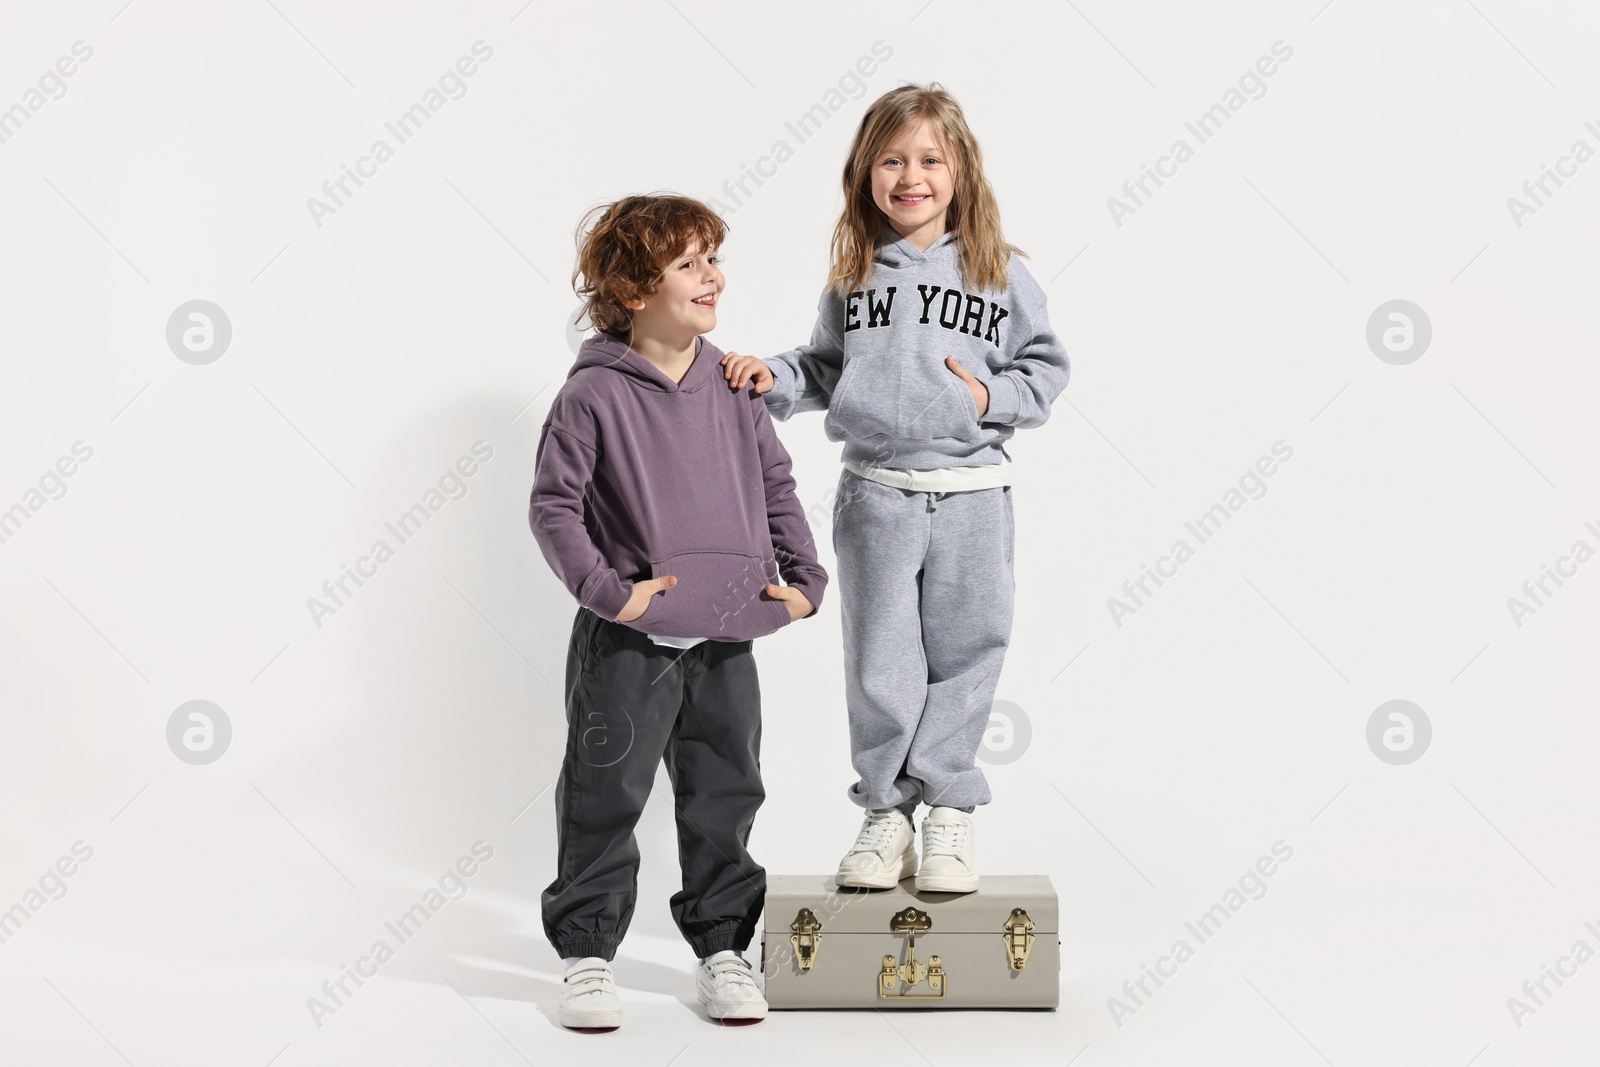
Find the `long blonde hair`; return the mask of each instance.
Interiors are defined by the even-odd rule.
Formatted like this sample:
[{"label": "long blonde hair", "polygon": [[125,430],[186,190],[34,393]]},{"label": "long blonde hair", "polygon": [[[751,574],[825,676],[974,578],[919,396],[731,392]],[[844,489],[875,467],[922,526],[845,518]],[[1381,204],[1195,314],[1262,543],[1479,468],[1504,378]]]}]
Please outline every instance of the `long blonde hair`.
[{"label": "long blonde hair", "polygon": [[961,270],[966,284],[975,288],[1005,291],[1010,254],[1027,255],[1003,238],[997,201],[983,171],[981,150],[968,125],[958,101],[936,81],[924,85],[906,84],[889,91],[869,105],[858,127],[842,174],[844,209],[834,229],[828,285],[847,292],[858,288],[870,277],[878,235],[888,220],[872,199],[872,169],[877,159],[899,132],[925,117],[953,161],[953,194],[946,225],[959,236]]}]

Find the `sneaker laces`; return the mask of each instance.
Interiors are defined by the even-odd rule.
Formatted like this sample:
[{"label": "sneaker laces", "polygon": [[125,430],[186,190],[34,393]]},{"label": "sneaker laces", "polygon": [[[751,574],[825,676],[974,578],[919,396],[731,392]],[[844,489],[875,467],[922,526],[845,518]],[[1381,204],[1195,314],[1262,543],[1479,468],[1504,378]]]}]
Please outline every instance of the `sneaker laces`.
[{"label": "sneaker laces", "polygon": [[869,811],[856,841],[851,851],[881,853],[882,849],[893,840],[899,828],[900,822],[895,816],[900,813],[895,809],[887,809],[883,811]]},{"label": "sneaker laces", "polygon": [[941,822],[925,821],[923,827],[926,855],[952,855],[960,857],[964,854],[969,825],[962,821]]}]

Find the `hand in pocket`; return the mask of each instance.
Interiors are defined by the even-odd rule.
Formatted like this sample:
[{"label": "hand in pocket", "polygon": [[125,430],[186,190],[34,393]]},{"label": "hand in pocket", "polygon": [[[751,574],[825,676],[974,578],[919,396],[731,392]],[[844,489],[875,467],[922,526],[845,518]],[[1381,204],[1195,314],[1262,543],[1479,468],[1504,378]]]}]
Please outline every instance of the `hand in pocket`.
[{"label": "hand in pocket", "polygon": [[789,612],[791,622],[796,621],[808,615],[816,608],[797,587],[768,583],[765,591],[773,598],[784,602]]},{"label": "hand in pocket", "polygon": [[945,359],[946,366],[962,379],[965,386],[971,393],[980,419],[987,411],[989,399],[989,392],[985,384],[972,375],[954,356],[950,355]]},{"label": "hand in pocket", "polygon": [[633,621],[640,617],[648,607],[651,599],[654,595],[678,584],[675,576],[668,575],[652,579],[636,581],[633,583],[631,596],[615,621],[625,623]]}]

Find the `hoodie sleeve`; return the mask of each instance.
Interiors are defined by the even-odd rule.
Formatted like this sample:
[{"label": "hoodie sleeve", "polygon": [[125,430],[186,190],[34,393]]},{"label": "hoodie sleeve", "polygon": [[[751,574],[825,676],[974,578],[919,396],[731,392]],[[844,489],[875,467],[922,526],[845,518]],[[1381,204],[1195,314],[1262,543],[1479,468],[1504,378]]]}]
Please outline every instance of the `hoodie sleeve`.
[{"label": "hoodie sleeve", "polygon": [[530,501],[529,524],[544,556],[553,571],[580,604],[608,620],[615,620],[632,595],[632,582],[622,580],[597,549],[584,523],[584,494],[592,478],[598,453],[592,417],[580,404],[564,404],[559,396],[542,430],[536,456],[536,473]]},{"label": "hoodie sleeve", "polygon": [[819,302],[818,317],[809,343],[765,361],[775,377],[773,386],[763,397],[770,415],[782,422],[799,412],[827,409],[843,368],[843,346],[833,324],[842,320],[842,308],[832,288],[824,292]]},{"label": "hoodie sleeve", "polygon": [[1025,313],[1022,330],[1013,335],[1022,337],[1021,344],[1007,367],[985,383],[989,391],[989,407],[979,421],[1009,425],[1020,429],[1038,427],[1048,419],[1053,400],[1066,388],[1070,369],[1068,354],[1063,343],[1049,324],[1045,297],[1035,284],[1030,287],[1036,291],[1038,303]]},{"label": "hoodie sleeve", "polygon": [[791,458],[777,436],[767,409],[763,404],[752,404],[756,435],[762,470],[769,529],[780,574],[786,583],[799,589],[813,605],[813,611],[802,618],[810,618],[820,608],[828,581],[827,572],[818,561],[813,537],[793,480]]}]

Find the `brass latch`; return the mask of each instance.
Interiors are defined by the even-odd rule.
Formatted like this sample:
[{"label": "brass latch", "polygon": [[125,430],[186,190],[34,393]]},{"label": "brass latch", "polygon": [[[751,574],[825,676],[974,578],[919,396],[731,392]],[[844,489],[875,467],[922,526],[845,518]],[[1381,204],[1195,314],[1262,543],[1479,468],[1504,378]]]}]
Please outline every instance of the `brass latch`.
[{"label": "brass latch", "polygon": [[[878,994],[880,999],[943,999],[946,989],[946,978],[939,955],[931,955],[926,966],[915,958],[915,935],[931,930],[931,916],[913,907],[908,907],[892,917],[890,922],[891,932],[907,934],[907,962],[896,967],[894,955],[885,954],[878,978]],[[926,978],[929,993],[903,993],[895,991],[898,984],[913,988],[921,984]]]},{"label": "brass latch", "polygon": [[790,928],[792,932],[790,939],[799,969],[802,972],[811,970],[821,941],[821,925],[810,908],[801,908]]},{"label": "brass latch", "polygon": [[1025,969],[1030,948],[1035,939],[1033,933],[1035,926],[1023,908],[1015,908],[1008,919],[1003,925],[1003,938],[1009,958],[1011,969],[1017,971]]}]

